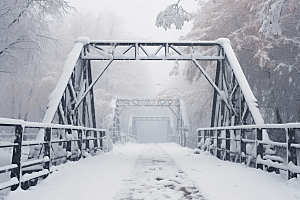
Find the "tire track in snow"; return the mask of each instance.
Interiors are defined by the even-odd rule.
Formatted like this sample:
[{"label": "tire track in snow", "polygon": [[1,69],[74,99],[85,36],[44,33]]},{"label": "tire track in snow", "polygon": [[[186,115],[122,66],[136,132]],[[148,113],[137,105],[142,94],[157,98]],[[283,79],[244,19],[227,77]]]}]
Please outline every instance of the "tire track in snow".
[{"label": "tire track in snow", "polygon": [[159,145],[152,144],[148,144],[142,152],[137,161],[135,165],[134,169],[128,178],[123,180],[123,184],[121,187],[121,191],[115,195],[114,200],[152,200],[169,199],[184,200],[186,199],[191,200],[195,199],[200,200],[204,200],[201,194],[195,185],[179,167],[175,163],[171,158],[166,151],[162,149]]}]

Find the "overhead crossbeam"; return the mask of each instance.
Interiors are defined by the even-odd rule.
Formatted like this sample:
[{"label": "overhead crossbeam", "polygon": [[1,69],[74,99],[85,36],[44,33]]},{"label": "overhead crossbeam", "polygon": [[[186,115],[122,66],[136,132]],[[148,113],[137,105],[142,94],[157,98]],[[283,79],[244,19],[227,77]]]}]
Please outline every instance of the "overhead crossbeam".
[{"label": "overhead crossbeam", "polygon": [[116,106],[165,106],[163,107],[170,106],[180,106],[180,100],[176,99],[166,100],[161,99],[157,100],[149,99],[144,100],[132,99],[117,99],[116,102]]},{"label": "overhead crossbeam", "polygon": [[134,121],[170,121],[170,117],[158,116],[135,116],[131,119]]},{"label": "overhead crossbeam", "polygon": [[[99,41],[93,40],[88,44],[87,44],[82,52],[82,59],[87,60],[153,60],[189,60],[193,59],[198,60],[215,60],[224,59],[224,55],[219,55],[218,52],[221,47],[220,45],[214,41],[208,41],[196,42],[198,41],[190,42],[185,41],[183,42],[159,42],[151,41],[147,42],[143,41],[142,42],[134,41]],[[182,49],[189,49],[189,53],[186,53],[186,51],[182,51]],[[205,47],[205,51],[198,47]]]}]

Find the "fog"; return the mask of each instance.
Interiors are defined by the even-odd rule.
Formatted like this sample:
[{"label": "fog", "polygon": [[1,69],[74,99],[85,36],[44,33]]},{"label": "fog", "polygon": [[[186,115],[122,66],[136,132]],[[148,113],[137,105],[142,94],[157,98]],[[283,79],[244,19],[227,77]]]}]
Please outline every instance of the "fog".
[{"label": "fog", "polygon": [[[137,121],[136,124],[138,141],[141,143],[156,143],[167,142],[167,127],[168,125],[166,121]],[[128,133],[129,125],[130,121],[130,115],[137,116],[149,117],[153,116],[157,117],[159,116],[166,117],[170,117],[172,122],[176,121],[176,117],[174,113],[167,107],[161,107],[143,106],[135,107],[131,106],[130,108],[129,106],[124,108],[120,115],[120,119],[121,127],[122,132]],[[174,111],[175,107],[173,108],[171,107]]]}]

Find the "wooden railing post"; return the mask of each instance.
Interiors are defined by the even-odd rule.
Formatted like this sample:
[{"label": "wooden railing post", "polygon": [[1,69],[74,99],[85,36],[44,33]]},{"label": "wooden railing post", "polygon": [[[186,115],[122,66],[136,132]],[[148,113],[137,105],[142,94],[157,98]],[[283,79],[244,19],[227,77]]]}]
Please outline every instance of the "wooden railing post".
[{"label": "wooden railing post", "polygon": [[[260,160],[258,158],[259,156],[262,160],[263,158],[263,144],[261,143],[263,138],[262,139],[263,135],[262,137],[262,130],[264,129],[261,129],[257,128],[256,131],[257,131],[256,134],[256,140],[257,148],[256,146],[257,153],[256,151],[257,158],[256,160]],[[259,163],[257,163],[257,161],[256,162],[256,168],[259,169],[263,169],[263,164]]]},{"label": "wooden railing post", "polygon": [[[291,161],[294,165],[297,165],[297,161],[296,148],[292,147],[291,144],[295,143],[295,129],[293,128],[288,128],[287,137],[287,144],[288,144],[287,148],[287,152],[288,166]],[[297,174],[292,172],[288,170],[288,179],[295,178],[297,178]]]},{"label": "wooden railing post", "polygon": [[11,187],[11,191],[16,190],[21,183],[21,158],[22,142],[23,132],[23,128],[21,125],[17,125],[15,128],[15,135],[14,144],[18,144],[17,145],[13,147],[12,164],[16,164],[17,166],[17,168],[13,169],[11,172],[11,178],[15,177],[18,179],[19,183],[19,185],[15,185]]},{"label": "wooden railing post", "polygon": [[47,161],[45,162],[44,160],[44,163],[43,168],[49,170],[50,170],[50,163],[51,159],[50,155],[51,139],[52,129],[48,127],[46,129],[45,127],[44,142],[45,142],[44,145],[44,158],[47,157],[48,157],[49,162],[48,160],[48,163]]}]

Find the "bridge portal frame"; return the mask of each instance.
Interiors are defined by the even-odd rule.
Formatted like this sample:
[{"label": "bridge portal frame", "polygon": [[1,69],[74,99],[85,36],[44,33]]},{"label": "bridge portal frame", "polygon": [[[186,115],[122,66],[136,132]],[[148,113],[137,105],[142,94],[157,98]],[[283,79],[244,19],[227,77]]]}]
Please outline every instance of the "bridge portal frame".
[{"label": "bridge portal frame", "polygon": [[[43,123],[52,123],[57,118],[58,123],[91,127],[97,127],[96,122],[93,88],[95,84],[111,64],[115,60],[180,60],[191,61],[198,68],[214,89],[210,127],[251,124],[263,124],[264,122],[258,108],[257,102],[253,94],[230,44],[230,40],[222,38],[214,41],[182,41],[172,42],[118,41],[97,41],[82,37],[76,39],[76,43],[67,60],[57,86],[50,96],[48,106],[43,119]],[[107,65],[102,72],[98,74],[94,80],[92,79],[91,68],[91,61],[98,60],[108,61]],[[216,73],[214,78],[210,77],[199,63],[210,61],[216,62]],[[235,134],[240,134],[243,138],[245,133],[236,131]],[[216,137],[220,137],[220,132],[218,132]],[[44,138],[42,133],[39,138]]]},{"label": "bridge portal frame", "polygon": [[[114,110],[113,123],[111,123],[111,127],[109,128],[109,132],[110,132],[114,142],[120,141],[121,136],[121,132],[120,115],[126,107],[130,106],[134,106],[157,107],[168,107],[176,117],[176,131],[168,135],[169,142],[175,142],[183,146],[186,146],[186,132],[188,132],[188,122],[186,118],[184,121],[183,114],[187,112],[181,107],[182,102],[178,99],[143,99],[145,100],[137,99],[114,99],[111,104],[114,105]],[[172,107],[176,107],[175,111]],[[133,117],[136,118],[138,117]]]}]

